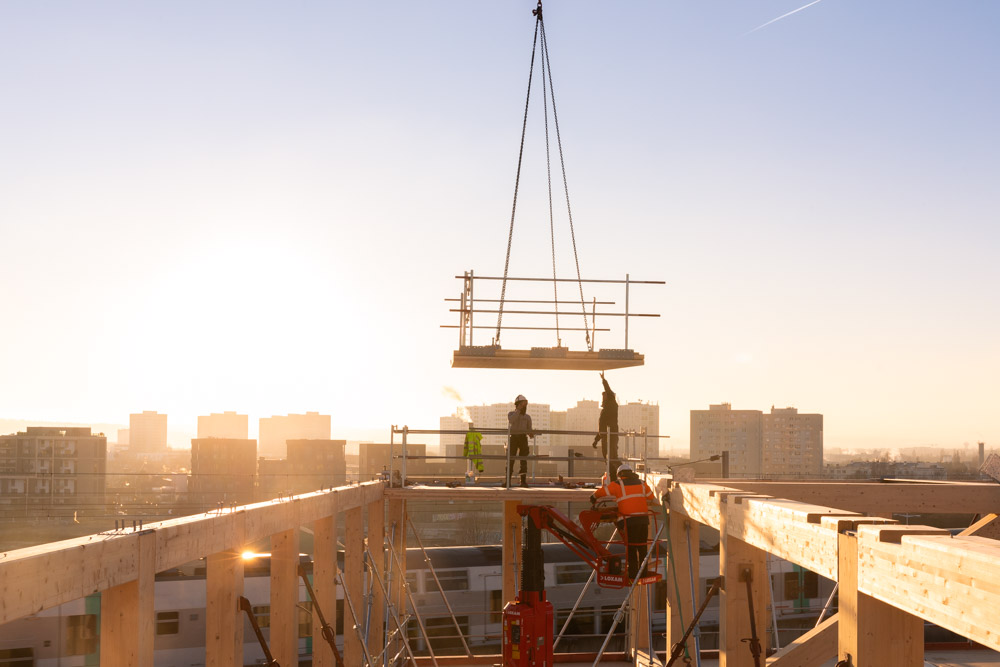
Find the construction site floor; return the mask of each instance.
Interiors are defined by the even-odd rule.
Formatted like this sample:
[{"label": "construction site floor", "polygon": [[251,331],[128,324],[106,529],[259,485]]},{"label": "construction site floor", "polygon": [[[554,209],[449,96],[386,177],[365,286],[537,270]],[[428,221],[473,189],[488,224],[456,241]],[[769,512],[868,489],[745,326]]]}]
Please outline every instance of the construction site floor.
[{"label": "construction site floor", "polygon": [[[956,651],[926,651],[925,656],[925,667],[992,667],[1000,664],[1000,653],[987,650],[960,650]],[[718,660],[712,659],[703,659],[701,663],[702,667],[718,667]],[[833,658],[821,667],[835,667],[837,660]]]}]

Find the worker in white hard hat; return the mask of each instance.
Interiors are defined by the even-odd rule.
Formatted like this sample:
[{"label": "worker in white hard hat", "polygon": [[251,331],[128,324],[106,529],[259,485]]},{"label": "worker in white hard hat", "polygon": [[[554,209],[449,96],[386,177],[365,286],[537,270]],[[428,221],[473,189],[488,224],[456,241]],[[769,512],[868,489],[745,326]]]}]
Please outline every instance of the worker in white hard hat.
[{"label": "worker in white hard hat", "polygon": [[626,560],[629,580],[645,575],[639,573],[638,568],[646,554],[649,524],[648,515],[649,506],[657,506],[656,498],[649,487],[634,471],[627,461],[617,467],[617,481],[609,481],[605,478],[604,483],[591,497],[592,504],[602,497],[615,497],[619,514],[621,518],[616,524],[626,543]]},{"label": "worker in white hard hat", "polygon": [[[531,417],[527,413],[528,402],[525,396],[519,394],[515,400],[515,410],[508,413],[509,429],[509,463],[505,485],[508,486],[512,481],[514,461],[514,457],[525,457],[529,456],[528,437],[535,438]],[[520,486],[526,489],[528,485],[526,480],[527,462],[526,458],[520,458],[519,472],[520,476]]]}]

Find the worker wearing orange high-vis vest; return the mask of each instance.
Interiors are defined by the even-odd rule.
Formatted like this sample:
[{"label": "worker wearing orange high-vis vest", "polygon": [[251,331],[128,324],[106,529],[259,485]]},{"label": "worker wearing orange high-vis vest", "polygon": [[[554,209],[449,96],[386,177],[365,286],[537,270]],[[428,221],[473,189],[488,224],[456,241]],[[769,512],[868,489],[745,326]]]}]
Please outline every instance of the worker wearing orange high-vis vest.
[{"label": "worker wearing orange high-vis vest", "polygon": [[649,524],[647,512],[649,504],[656,505],[657,501],[649,486],[636,475],[629,463],[622,463],[617,470],[618,480],[611,482],[606,481],[591,497],[591,503],[602,497],[614,497],[622,519],[616,524],[627,540],[626,553],[628,579],[635,579],[638,573],[638,568],[646,554]]}]

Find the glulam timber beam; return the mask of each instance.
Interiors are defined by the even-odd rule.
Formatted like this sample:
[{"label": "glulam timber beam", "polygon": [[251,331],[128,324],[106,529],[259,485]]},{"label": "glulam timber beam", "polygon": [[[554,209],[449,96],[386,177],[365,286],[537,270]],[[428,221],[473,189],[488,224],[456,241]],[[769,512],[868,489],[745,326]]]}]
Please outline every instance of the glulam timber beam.
[{"label": "glulam timber beam", "polygon": [[820,667],[836,656],[838,652],[838,628],[839,616],[835,614],[817,626],[798,637],[789,644],[783,647],[767,659],[766,663],[767,667]]},{"label": "glulam timber beam", "polygon": [[993,483],[952,483],[930,484],[915,482],[784,482],[728,479],[723,482],[711,482],[750,492],[870,515],[886,513],[964,513],[968,514],[1000,512],[1000,485]]},{"label": "glulam timber beam", "polygon": [[140,530],[112,531],[0,553],[0,625],[82,597],[136,580],[139,575],[140,537],[152,534],[155,539],[155,572],[159,572],[220,552],[242,549],[245,544],[353,507],[362,507],[382,497],[385,485],[381,482],[371,482],[360,485],[340,487],[267,502],[147,524]]},{"label": "glulam timber beam", "polygon": [[[859,591],[899,610],[950,630],[992,649],[1000,651],[1000,576],[1000,545],[994,539],[979,537],[952,537],[946,532],[926,534],[934,530],[927,527],[896,525],[893,532],[879,526],[859,526],[856,541]],[[912,529],[910,535],[901,529]]]},{"label": "glulam timber beam", "polygon": [[385,493],[387,499],[395,499],[429,501],[443,501],[464,500],[478,502],[501,502],[514,501],[525,504],[544,504],[574,502],[586,502],[595,489],[591,488],[568,489],[556,486],[523,488],[519,487],[504,488],[498,487],[458,486],[453,488],[416,485],[403,488],[386,488]]}]

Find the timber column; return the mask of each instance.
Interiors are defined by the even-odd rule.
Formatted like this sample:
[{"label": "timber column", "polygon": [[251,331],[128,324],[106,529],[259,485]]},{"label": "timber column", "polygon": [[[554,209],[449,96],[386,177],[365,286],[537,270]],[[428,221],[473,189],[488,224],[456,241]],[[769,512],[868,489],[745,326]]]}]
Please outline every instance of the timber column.
[{"label": "timber column", "polygon": [[[720,575],[724,577],[723,588],[720,593],[719,626],[720,667],[754,667],[755,663],[750,642],[742,641],[752,637],[749,607],[749,600],[752,595],[754,611],[753,617],[763,663],[767,656],[769,622],[768,607],[770,603],[770,576],[767,565],[767,553],[735,537],[729,536],[727,530],[727,516],[730,505],[739,501],[739,494],[723,493],[719,493],[720,513]],[[749,596],[747,584],[748,578],[750,582]]]},{"label": "timber column", "polygon": [[924,663],[923,621],[919,618],[868,595],[858,590],[858,574],[859,556],[858,539],[855,534],[840,534],[839,539],[839,573],[838,654],[840,661],[849,658],[851,667],[922,667]]}]

